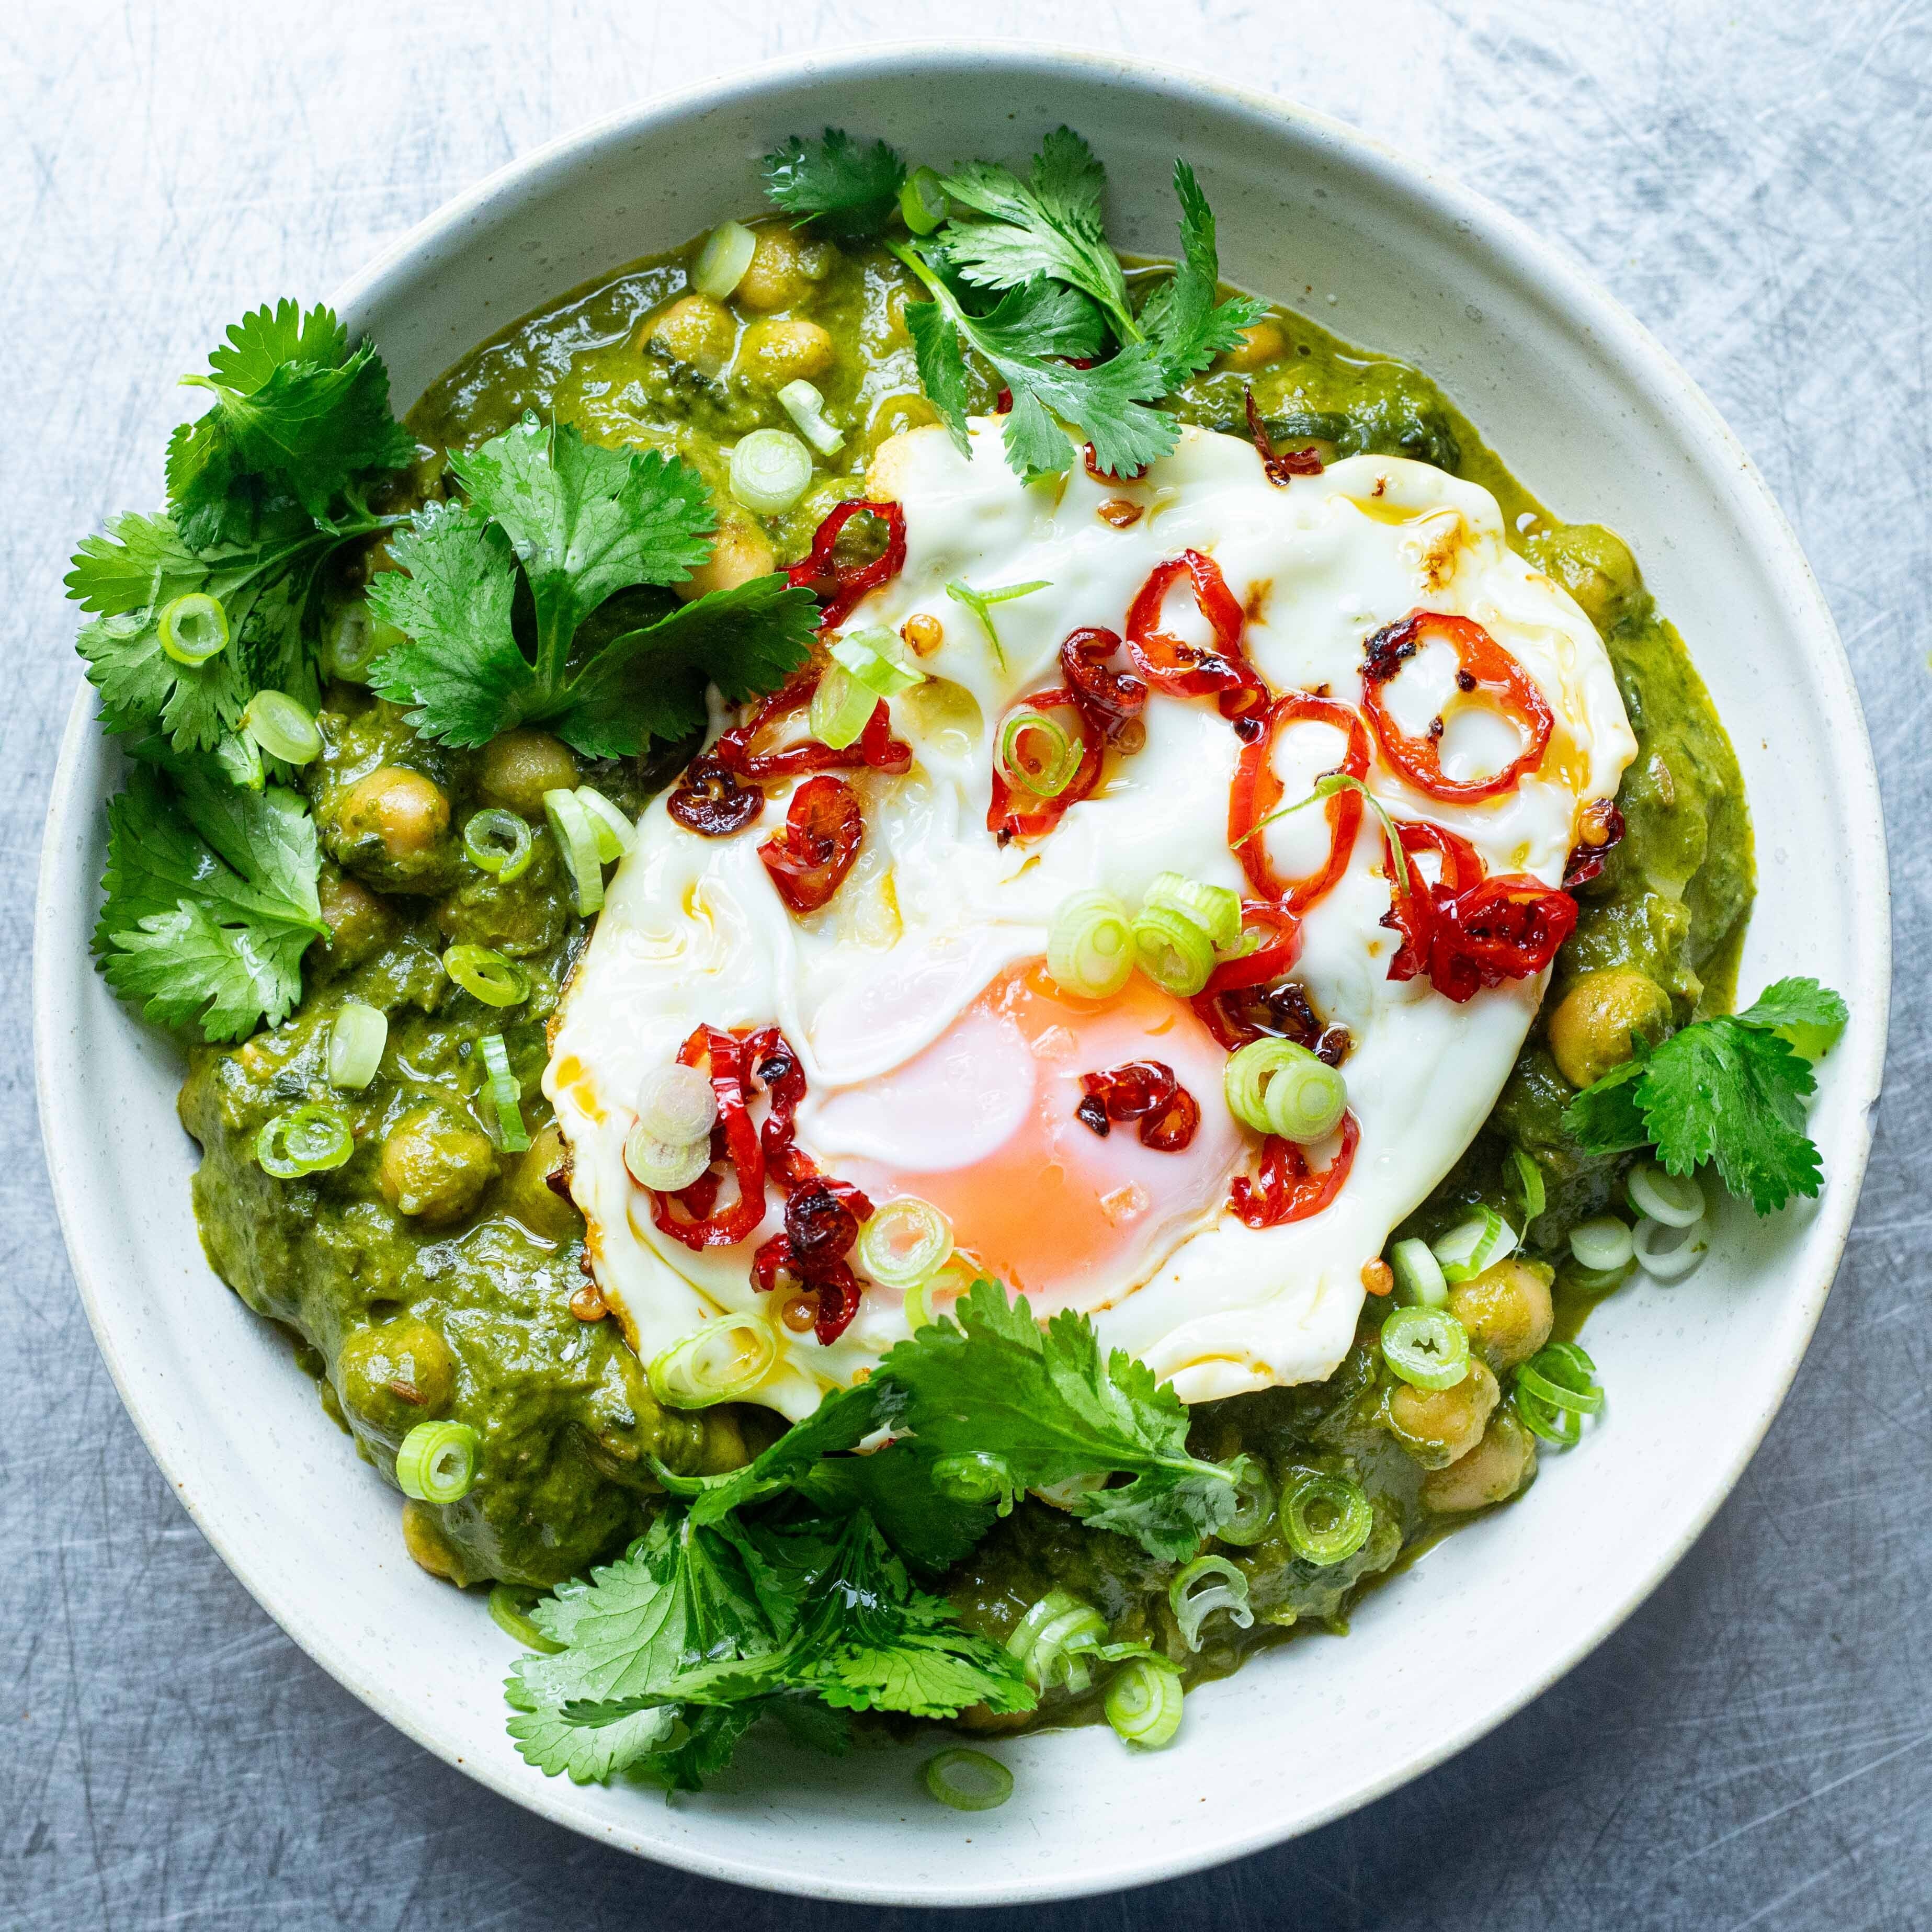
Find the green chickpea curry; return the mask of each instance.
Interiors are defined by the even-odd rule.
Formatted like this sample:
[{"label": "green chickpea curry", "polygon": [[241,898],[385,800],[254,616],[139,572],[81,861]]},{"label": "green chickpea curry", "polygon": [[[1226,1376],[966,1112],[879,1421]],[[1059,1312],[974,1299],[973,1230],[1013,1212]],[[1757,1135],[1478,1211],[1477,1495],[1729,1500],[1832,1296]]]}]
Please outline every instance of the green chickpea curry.
[{"label": "green chickpea curry", "polygon": [[[1750,825],[1736,760],[1688,653],[1616,536],[1552,518],[1422,371],[1214,285],[1212,216],[1180,169],[1186,266],[1121,262],[1097,238],[1098,163],[1061,130],[1025,180],[980,166],[941,179],[837,135],[773,155],[767,173],[780,213],[624,268],[503,331],[448,370],[395,430],[380,362],[320,311],[260,310],[214,359],[217,406],[170,459],[170,514],[122,520],[75,560],[90,674],[138,764],[121,800],[98,950],[118,991],[191,1038],[179,1112],[202,1151],[194,1202],[211,1263],[253,1310],[285,1328],[327,1412],[382,1478],[405,1490],[400,1532],[418,1564],[459,1586],[491,1585],[490,1611],[529,1651],[512,1683],[512,1736],[544,1770],[695,1786],[760,1716],[835,1749],[853,1720],[892,1730],[936,1717],[987,1732],[1102,1715],[1143,1748],[1172,1736],[1184,1688],[1304,1627],[1341,1631],[1363,1591],[1445,1530],[1516,1495],[1603,1402],[1576,1328],[1634,1264],[1666,1279],[1702,1252],[1701,1160],[1762,1212],[1818,1183],[1801,1103],[1843,1015],[1834,994],[1795,980],[1732,1016],[1733,965],[1754,892]],[[565,1146],[542,1085],[550,1028],[627,828],[706,742],[705,682],[738,702],[777,688],[804,664],[822,599],[890,562],[862,518],[794,574],[889,438],[1010,406],[1015,467],[1037,473],[1082,439],[1124,476],[1180,423],[1260,438],[1283,486],[1351,454],[1413,458],[1492,491],[1514,548],[1572,596],[1603,639],[1638,747],[1615,802],[1575,852],[1543,1005],[1486,1126],[1374,1266],[1354,1344],[1328,1379],[1183,1406],[1128,1358],[1102,1360],[1083,1317],[1040,1328],[986,1282],[799,1426],[638,1358],[592,1278]],[[486,487],[532,418],[596,515],[658,518],[664,565],[563,592]],[[446,542],[499,548],[496,576],[457,591],[480,629],[498,592],[518,703],[462,707],[438,692],[499,675],[449,650],[423,670]],[[1774,1072],[1684,1152],[1661,1126],[1680,1055],[1719,1028]],[[250,442],[247,408],[275,369],[284,384],[334,383],[311,446],[272,460]],[[770,431],[806,457],[751,478],[734,453]],[[1098,1396],[1048,1444],[1032,1440],[1076,1384]],[[742,785],[716,770],[695,806],[725,810]],[[592,680],[629,650],[632,698]],[[1250,1033],[1298,1037],[1280,1004]],[[195,977],[203,940],[235,982]]]}]

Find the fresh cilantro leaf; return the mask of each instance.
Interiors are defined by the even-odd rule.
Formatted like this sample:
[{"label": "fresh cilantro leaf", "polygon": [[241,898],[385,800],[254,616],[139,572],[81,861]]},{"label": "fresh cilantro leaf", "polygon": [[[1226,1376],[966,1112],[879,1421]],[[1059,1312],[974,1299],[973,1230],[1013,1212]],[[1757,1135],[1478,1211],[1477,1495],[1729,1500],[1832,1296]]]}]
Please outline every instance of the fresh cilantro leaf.
[{"label": "fresh cilantro leaf", "polygon": [[592,1726],[572,1723],[555,1708],[539,1705],[514,1672],[506,1684],[506,1696],[513,1708],[506,1727],[524,1761],[549,1775],[565,1775],[577,1784],[604,1784],[617,1772],[639,1765],[663,1752],[676,1726],[676,1711],[660,1706],[627,1713],[606,1725]]},{"label": "fresh cilantro leaf", "polygon": [[1765,990],[1750,1008],[1736,1016],[1741,1024],[1772,1028],[1808,1060],[1816,1062],[1834,1047],[1849,1020],[1849,1010],[1841,995],[1808,977],[1793,977],[1779,981]]},{"label": "fresh cilantro leaf", "polygon": [[800,1493],[822,1508],[844,1514],[862,1508],[873,1516],[894,1551],[922,1571],[937,1574],[969,1552],[992,1526],[996,1511],[992,1502],[961,1501],[941,1494],[932,1481],[934,1452],[915,1440],[905,1438],[865,1454],[827,1457],[814,1462],[796,1481]]},{"label": "fresh cilantro leaf", "polygon": [[989,219],[976,223],[953,222],[942,231],[940,243],[947,262],[964,280],[978,286],[1012,290],[1043,276],[1082,291],[1099,304],[1123,344],[1138,343],[1143,335],[1130,304],[1121,264],[1107,242],[1101,206],[1105,186],[1105,170],[1082,137],[1064,125],[1046,137],[1026,184],[1004,166],[982,162],[970,163],[942,180],[947,194]]},{"label": "fresh cilantro leaf", "polygon": [[807,143],[795,136],[764,160],[763,170],[767,195],[778,207],[792,215],[814,221],[824,232],[841,238],[862,238],[879,234],[892,214],[908,171],[902,158],[882,140],[864,148],[842,130],[826,128],[820,141]]},{"label": "fresh cilantro leaf", "polygon": [[1579,1094],[1570,1102],[1564,1118],[1566,1129],[1585,1152],[1598,1154],[1619,1152],[1647,1145],[1648,1139],[1637,1086],[1646,1072],[1649,1048],[1641,1036],[1633,1035],[1634,1057]]},{"label": "fresh cilantro leaf", "polygon": [[[774,688],[806,658],[818,617],[814,599],[774,573],[679,607],[656,622],[622,633],[587,657],[572,650],[581,623],[616,590],[680,580],[709,554],[712,514],[703,482],[681,461],[588,446],[570,425],[542,425],[533,416],[454,464],[472,500],[428,506],[392,544],[398,572],[383,573],[369,590],[370,608],[407,638],[370,667],[370,684],[384,697],[412,707],[407,722],[424,736],[478,747],[520,722],[544,723],[586,756],[632,755],[652,739],[676,739],[701,724],[707,682],[735,702]],[[534,655],[526,652],[513,622],[520,568],[536,616]]]},{"label": "fresh cilantro leaf", "polygon": [[828,1756],[842,1756],[850,1750],[853,1741],[850,1718],[846,1712],[834,1709],[807,1694],[792,1693],[775,1696],[764,1708],[798,1744]]},{"label": "fresh cilantro leaf", "polygon": [[300,997],[300,958],[310,940],[324,932],[316,886],[320,864],[314,823],[297,795],[275,786],[257,794],[236,788],[220,776],[190,767],[177,770],[172,784],[151,768],[137,764],[125,789],[110,802],[106,897],[94,934],[94,947],[110,984],[154,1022],[176,1028],[198,1024],[208,1040],[242,1037],[264,1018],[278,1022]]},{"label": "fresh cilantro leaf", "polygon": [[[689,1709],[681,1720],[682,1736],[674,1735],[671,1745],[638,1760],[633,1767],[638,1777],[669,1792],[702,1790],[706,1778],[715,1777],[727,1768],[742,1738],[764,1713],[766,1700],[735,1705],[697,1707]],[[617,1720],[619,1724],[636,1721],[633,1718]]]},{"label": "fresh cilantro leaf", "polygon": [[390,411],[387,370],[369,342],[350,348],[346,332],[326,306],[303,314],[292,301],[247,314],[210,358],[211,374],[183,379],[215,394],[215,406],[194,424],[179,426],[168,446],[167,478],[170,504],[186,541],[194,548],[254,539],[276,492],[285,493],[309,518],[326,518],[334,500],[360,472],[404,467],[413,458],[415,442]]},{"label": "fresh cilantro leaf", "polygon": [[1261,319],[1266,310],[1260,302],[1243,296],[1219,302],[1219,268],[1214,217],[1191,169],[1184,161],[1176,160],[1174,187],[1181,208],[1182,259],[1174,273],[1156,289],[1141,312],[1141,324],[1160,356],[1166,386],[1171,392],[1241,341],[1242,331]]},{"label": "fresh cilantro leaf", "polygon": [[942,1318],[888,1352],[873,1381],[889,1380],[899,1398],[898,1420],[935,1455],[984,1451],[1004,1456],[1024,1487],[1046,1487],[1081,1476],[1126,1473],[1133,1479],[1124,1486],[1091,1491],[1080,1498],[1078,1511],[1091,1525],[1132,1536],[1155,1556],[1181,1562],[1232,1516],[1239,1468],[1198,1460],[1186,1453],[1188,1412],[1170,1386],[1158,1384],[1148,1366],[1118,1349],[1103,1362],[1090,1322],[1073,1310],[1060,1311],[1042,1334],[1023,1297],[1010,1304],[1000,1286],[982,1279],[958,1304],[956,1321]]},{"label": "fresh cilantro leaf", "polygon": [[960,332],[947,308],[935,299],[908,304],[904,318],[912,340],[920,383],[962,455],[970,455],[970,445],[968,424],[969,374]]}]

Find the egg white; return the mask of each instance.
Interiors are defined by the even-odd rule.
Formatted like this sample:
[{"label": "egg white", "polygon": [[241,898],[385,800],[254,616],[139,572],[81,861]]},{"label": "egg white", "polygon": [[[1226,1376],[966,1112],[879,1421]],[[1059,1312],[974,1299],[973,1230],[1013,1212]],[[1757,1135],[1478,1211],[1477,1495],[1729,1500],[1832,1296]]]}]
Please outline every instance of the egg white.
[{"label": "egg white", "polygon": [[[1138,482],[1098,482],[1083,472],[1027,486],[1009,470],[995,422],[975,424],[969,458],[937,428],[896,437],[874,458],[868,493],[904,506],[908,554],[901,574],[850,615],[846,628],[934,617],[944,639],[920,664],[930,681],[891,702],[894,731],[915,749],[905,776],[849,775],[866,812],[862,856],[830,907],[800,920],[776,896],[757,850],[783,818],[790,788],[776,785],[762,819],[736,838],[701,838],[651,804],[562,1006],[544,1084],[573,1153],[572,1182],[601,1292],[646,1361],[721,1310],[773,1311],[748,1280],[749,1250],[782,1225],[780,1196],[751,1243],[695,1254],[659,1233],[622,1159],[638,1085],[698,1025],[783,1028],[808,1081],[797,1141],[828,1169],[905,1148],[914,1130],[994,1133],[964,1072],[950,1102],[882,1123],[862,1096],[931,1046],[1004,971],[1042,956],[1054,910],[1073,891],[1101,886],[1132,905],[1162,870],[1246,892],[1227,838],[1228,798],[1240,742],[1210,699],[1149,698],[1144,743],[1042,841],[1000,847],[986,829],[993,746],[1002,712],[1024,694],[1058,684],[1060,640],[1083,624],[1124,630],[1126,608],[1155,567],[1190,547],[1210,554],[1249,614],[1246,652],[1274,691],[1322,690],[1354,704],[1366,636],[1418,608],[1470,617],[1487,628],[1540,688],[1558,721],[1541,771],[1498,800],[1459,806],[1421,796],[1378,760],[1370,783],[1396,818],[1427,818],[1469,839],[1490,868],[1559,882],[1582,805],[1612,796],[1636,748],[1606,651],[1574,601],[1507,547],[1497,503],[1481,487],[1403,458],[1356,457],[1280,488],[1244,441],[1193,428]],[[1420,980],[1390,982],[1389,888],[1370,820],[1339,884],[1307,914],[1296,973],[1321,1015],[1354,1036],[1344,1071],[1361,1139],[1348,1180],[1323,1213],[1270,1230],[1250,1230],[1217,1204],[1159,1228],[1126,1279],[1100,1268],[1061,1287],[1058,1300],[1092,1312],[1103,1342],[1138,1354],[1191,1402],[1328,1375],[1349,1346],[1363,1298],[1362,1268],[1466,1147],[1492,1107],[1534,1015],[1544,980],[1516,981],[1454,1005]],[[898,1294],[872,1287],[850,1328],[830,1347],[783,1330],[778,1365],[752,1397],[798,1418],[908,1332]],[[1450,687],[1454,662],[1432,645],[1388,689],[1398,722],[1420,730]],[[1274,762],[1290,802],[1340,760],[1336,734],[1306,725],[1283,730]],[[1449,772],[1493,769],[1515,748],[1502,722],[1465,712],[1442,742]],[[1286,877],[1318,866],[1328,834],[1318,808],[1269,828],[1268,850]],[[1050,587],[996,607],[999,650],[944,586],[959,580],[982,591],[1040,579]],[[1240,1135],[1213,1078],[1191,1088],[1216,1131]],[[1207,640],[1178,592],[1167,606],[1172,628]],[[1118,498],[1144,512],[1124,529],[1097,513]]]}]

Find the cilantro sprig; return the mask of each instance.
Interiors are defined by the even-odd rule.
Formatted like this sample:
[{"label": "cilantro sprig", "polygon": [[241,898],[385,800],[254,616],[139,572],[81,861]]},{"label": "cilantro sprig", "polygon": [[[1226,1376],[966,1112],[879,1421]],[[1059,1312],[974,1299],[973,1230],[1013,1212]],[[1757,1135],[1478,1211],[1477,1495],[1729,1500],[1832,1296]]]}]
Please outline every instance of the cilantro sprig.
[{"label": "cilantro sprig", "polygon": [[1816,1196],[1822,1181],[1820,1152],[1805,1131],[1805,1103],[1816,1086],[1810,1060],[1834,1044],[1848,1018],[1842,996],[1810,978],[1792,977],[1774,983],[1744,1012],[1695,1022],[1654,1046],[1634,1035],[1634,1057],[1577,1095],[1565,1112],[1565,1126],[1586,1153],[1611,1154],[1649,1145],[1670,1173],[1687,1175],[1706,1162],[1714,1166],[1726,1187],[1764,1216],[1782,1207],[1792,1196]]},{"label": "cilantro sprig", "polygon": [[[586,649],[580,642],[584,623],[617,592],[680,583],[710,554],[714,515],[704,483],[689,466],[654,452],[614,451],[587,442],[572,428],[526,416],[502,435],[449,461],[468,500],[428,506],[392,544],[399,572],[381,574],[368,592],[371,609],[407,637],[370,667],[370,682],[384,697],[412,707],[407,721],[422,735],[474,747],[521,723],[542,723],[587,757],[634,754],[652,739],[675,740],[701,726],[707,682],[735,703],[775,688],[806,658],[818,614],[811,594],[771,574],[679,606]],[[534,615],[526,641],[516,620],[521,583]]]}]

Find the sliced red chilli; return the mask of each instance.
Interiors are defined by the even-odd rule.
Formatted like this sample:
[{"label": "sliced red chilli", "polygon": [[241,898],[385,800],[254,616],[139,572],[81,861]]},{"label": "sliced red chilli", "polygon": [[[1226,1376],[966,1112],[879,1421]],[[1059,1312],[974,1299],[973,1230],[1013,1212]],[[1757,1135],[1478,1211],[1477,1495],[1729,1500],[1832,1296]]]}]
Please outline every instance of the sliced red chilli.
[{"label": "sliced red chilli", "polygon": [[[904,511],[898,504],[856,500],[838,505],[819,524],[807,556],[786,572],[792,586],[808,589],[819,598],[821,604],[820,631],[835,629],[865,596],[890,581],[903,568],[907,554]],[[835,554],[838,540],[850,520],[862,514],[877,520],[884,527],[886,540],[882,554],[864,563],[840,562]]]},{"label": "sliced red chilli", "polygon": [[1360,1138],[1360,1127],[1352,1112],[1343,1114],[1340,1147],[1327,1167],[1318,1172],[1310,1170],[1304,1152],[1298,1144],[1270,1135],[1264,1139],[1257,1177],[1236,1176],[1231,1190],[1228,1207],[1248,1228],[1268,1228],[1310,1218],[1330,1204],[1346,1180]]},{"label": "sliced red chilli", "polygon": [[736,774],[708,754],[693,760],[667,800],[665,808],[675,821],[695,833],[712,838],[728,837],[744,829],[760,818],[766,800],[764,793],[757,787],[742,784]]},{"label": "sliced red chilli", "polygon": [[[1512,656],[1480,625],[1460,616],[1420,611],[1374,634],[1366,640],[1362,675],[1363,705],[1384,756],[1415,788],[1432,798],[1452,802],[1474,802],[1506,793],[1540,764],[1553,728],[1553,716],[1543,694]],[[1421,736],[1411,736],[1398,726],[1385,704],[1387,688],[1406,664],[1432,638],[1448,644],[1457,660],[1456,685],[1465,696],[1481,691],[1516,728],[1522,742],[1520,753],[1490,777],[1467,780],[1451,779],[1440,764],[1441,717]]]},{"label": "sliced red chilli", "polygon": [[1147,701],[1148,686],[1131,670],[1114,668],[1110,662],[1123,646],[1119,634],[1101,627],[1082,627],[1070,634],[1060,646],[1060,664],[1066,686],[1082,711],[1100,726],[1108,742],[1131,748],[1132,732]]},{"label": "sliced red chilli", "polygon": [[1028,710],[1051,716],[1081,742],[1081,758],[1073,774],[1058,790],[1048,796],[1009,780],[995,757],[986,824],[1001,846],[1013,842],[1030,842],[1050,833],[1068,809],[1092,794],[1101,777],[1105,744],[1104,731],[1068,688],[1056,688],[1031,694],[1018,700],[1012,710]]},{"label": "sliced red chilli", "polygon": [[864,820],[857,796],[842,779],[824,775],[808,778],[794,794],[784,827],[758,848],[758,855],[782,899],[794,914],[808,914],[820,909],[830,901],[851,869],[862,839]]},{"label": "sliced red chilli", "polygon": [[712,748],[711,759],[741,780],[771,782],[812,772],[869,769],[897,775],[910,768],[911,746],[891,736],[889,710],[884,699],[878,704],[857,741],[842,749],[836,749],[808,736],[776,749],[755,749],[761,734],[808,706],[821,672],[815,666],[802,672],[761,701],[748,722],[722,735]]},{"label": "sliced red chilli", "polygon": [[1618,808],[1610,800],[1598,800],[1586,807],[1580,818],[1579,842],[1569,855],[1562,880],[1564,890],[1571,891],[1602,874],[1610,854],[1625,836],[1625,820]]},{"label": "sliced red chilli", "polygon": [[737,1198],[727,1210],[717,1211],[720,1177],[710,1172],[683,1190],[652,1195],[653,1220],[662,1232],[694,1251],[742,1241],[754,1232],[766,1214],[764,1154],[749,1114],[746,1042],[722,1029],[700,1025],[686,1041],[676,1056],[680,1064],[694,1067],[706,1064],[718,1110],[711,1146],[714,1162],[727,1162],[736,1179]]},{"label": "sliced red chilli", "polygon": [[1257,894],[1303,914],[1331,891],[1346,870],[1363,817],[1362,794],[1351,788],[1336,791],[1324,802],[1330,834],[1330,849],[1324,862],[1316,872],[1296,880],[1280,880],[1269,860],[1259,827],[1280,802],[1284,789],[1270,762],[1278,735],[1284,727],[1301,721],[1334,726],[1344,734],[1346,746],[1339,770],[1359,781],[1366,778],[1372,754],[1367,731],[1359,712],[1334,699],[1306,692],[1292,692],[1275,700],[1262,718],[1261,731],[1243,746],[1230,790],[1228,840]]},{"label": "sliced red chilli", "polygon": [[1244,392],[1246,416],[1251,435],[1270,482],[1284,488],[1296,477],[1320,475],[1324,466],[1320,455],[1312,448],[1276,452],[1258,411],[1251,388]]},{"label": "sliced red chilli", "polygon": [[1076,1117],[1104,1138],[1114,1124],[1136,1123],[1142,1144],[1158,1151],[1180,1151],[1190,1145],[1199,1124],[1199,1106],[1167,1064],[1143,1060],[1081,1076],[1084,1097],[1076,1109]]},{"label": "sliced red chilli", "polygon": [[1340,1066],[1353,1047],[1352,1036],[1346,1026],[1322,1023],[1301,983],[1290,980],[1274,986],[1240,988],[1196,996],[1192,1004],[1196,1012],[1222,1048],[1230,1052],[1258,1039],[1285,1038],[1303,1046],[1331,1066]]},{"label": "sliced red chilli", "polygon": [[[1244,653],[1244,612],[1213,558],[1190,549],[1156,567],[1130,605],[1126,620],[1127,645],[1138,669],[1152,686],[1180,697],[1214,694],[1223,716],[1240,723],[1256,719],[1269,701],[1270,692]],[[1198,607],[1214,632],[1216,649],[1195,646],[1160,628],[1164,603],[1171,589],[1184,575],[1190,581]]]}]

